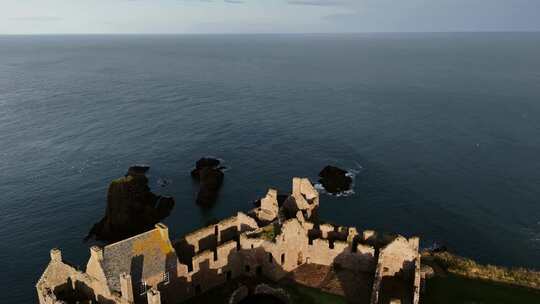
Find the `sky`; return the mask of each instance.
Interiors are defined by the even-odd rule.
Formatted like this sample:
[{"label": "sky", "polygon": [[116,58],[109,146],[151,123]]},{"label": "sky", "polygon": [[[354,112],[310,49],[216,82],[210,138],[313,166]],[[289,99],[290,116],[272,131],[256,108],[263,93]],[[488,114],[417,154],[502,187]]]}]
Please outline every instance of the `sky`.
[{"label": "sky", "polygon": [[473,31],[540,31],[540,0],[0,0],[0,34],[30,34],[125,33],[317,33],[340,32],[408,32]]}]

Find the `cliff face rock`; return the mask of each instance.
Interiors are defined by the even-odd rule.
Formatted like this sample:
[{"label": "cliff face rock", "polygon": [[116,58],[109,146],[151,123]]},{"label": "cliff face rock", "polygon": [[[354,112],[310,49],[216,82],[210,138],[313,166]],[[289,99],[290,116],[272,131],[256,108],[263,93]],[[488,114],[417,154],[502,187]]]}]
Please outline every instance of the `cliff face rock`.
[{"label": "cliff face rock", "polygon": [[200,182],[200,186],[196,201],[199,204],[206,207],[211,206],[216,201],[219,190],[223,182],[224,174],[222,171],[223,167],[220,167],[220,161],[212,158],[202,158],[196,162],[196,168],[191,171],[191,176]]},{"label": "cliff face rock", "polygon": [[121,240],[149,230],[154,228],[154,225],[168,216],[175,204],[174,199],[170,197],[162,197],[151,192],[148,186],[148,179],[145,174],[149,170],[149,166],[131,166],[126,175],[111,182],[108,189],[107,200],[107,205],[105,216],[97,223],[93,226],[85,240],[94,237],[98,240],[113,242]]},{"label": "cliff face rock", "polygon": [[319,174],[319,181],[323,186],[327,192],[334,194],[341,193],[339,192],[347,191],[351,189],[352,179],[351,177],[347,175],[348,172],[342,169],[332,166],[326,166]]}]

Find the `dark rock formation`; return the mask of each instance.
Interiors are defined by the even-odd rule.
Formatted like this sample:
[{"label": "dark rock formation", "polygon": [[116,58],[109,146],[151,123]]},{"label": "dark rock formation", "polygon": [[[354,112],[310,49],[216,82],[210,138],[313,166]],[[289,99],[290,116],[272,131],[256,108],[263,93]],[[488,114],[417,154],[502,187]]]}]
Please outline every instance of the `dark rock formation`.
[{"label": "dark rock formation", "polygon": [[204,168],[211,168],[222,169],[225,167],[220,167],[220,162],[218,159],[210,158],[203,157],[196,162],[196,168],[191,171],[191,175],[193,178],[198,180],[200,176],[200,171]]},{"label": "dark rock formation", "polygon": [[340,192],[347,191],[351,189],[352,179],[350,176],[346,176],[348,172],[339,168],[332,166],[326,166],[319,174],[319,181],[323,186],[328,193],[336,194]]},{"label": "dark rock formation", "polygon": [[94,237],[98,240],[113,242],[121,240],[152,229],[154,225],[168,216],[175,204],[174,199],[170,197],[162,197],[151,192],[148,186],[148,180],[145,174],[149,170],[148,166],[137,165],[130,167],[126,175],[111,182],[108,189],[106,213],[102,220],[97,223],[93,226],[85,240]]},{"label": "dark rock formation", "polygon": [[196,168],[191,171],[191,176],[200,182],[200,186],[196,201],[199,204],[206,207],[211,206],[216,201],[219,190],[223,182],[224,176],[222,171],[223,167],[220,167],[220,161],[212,158],[202,158],[196,162]]}]

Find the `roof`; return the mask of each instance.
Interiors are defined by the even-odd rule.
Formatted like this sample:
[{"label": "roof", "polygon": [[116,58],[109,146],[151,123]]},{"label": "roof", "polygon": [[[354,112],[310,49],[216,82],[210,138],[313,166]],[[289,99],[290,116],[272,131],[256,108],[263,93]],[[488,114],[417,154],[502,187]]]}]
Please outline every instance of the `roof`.
[{"label": "roof", "polygon": [[167,236],[163,236],[159,229],[157,228],[152,230],[113,244],[104,247],[102,264],[108,284],[111,290],[120,291],[120,286],[119,277],[121,273],[126,273],[130,274],[134,283],[144,280],[149,277],[157,275],[176,268],[177,262],[177,256]]}]

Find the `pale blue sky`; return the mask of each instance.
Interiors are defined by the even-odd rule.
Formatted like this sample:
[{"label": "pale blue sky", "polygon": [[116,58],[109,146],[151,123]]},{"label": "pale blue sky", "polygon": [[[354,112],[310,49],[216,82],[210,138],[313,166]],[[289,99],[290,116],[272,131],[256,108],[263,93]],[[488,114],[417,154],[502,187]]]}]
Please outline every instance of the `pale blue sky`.
[{"label": "pale blue sky", "polygon": [[465,31],[540,31],[540,0],[0,0],[0,34],[71,33],[261,33],[368,32]]}]

